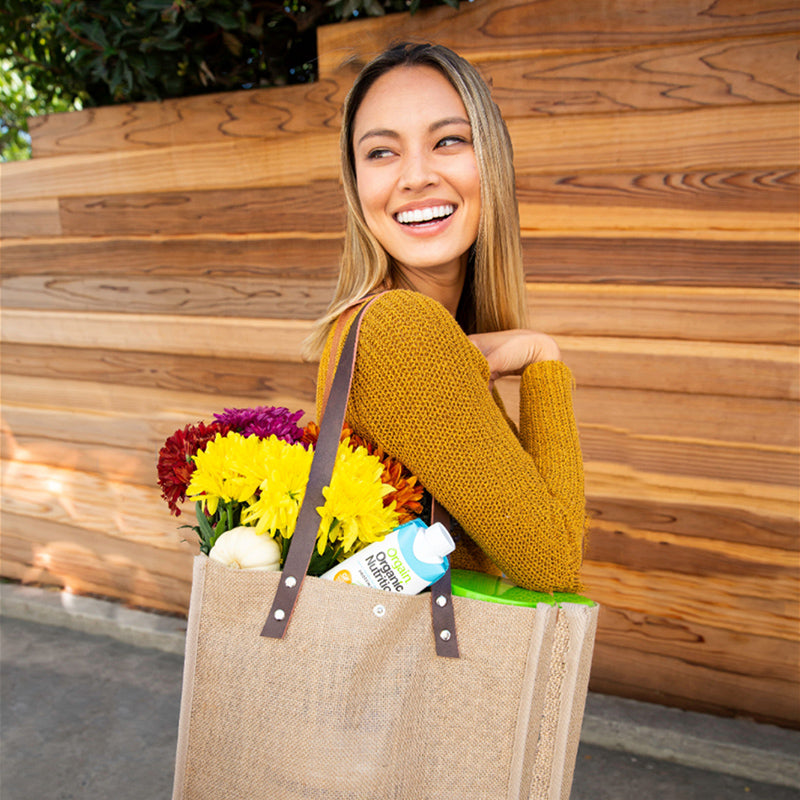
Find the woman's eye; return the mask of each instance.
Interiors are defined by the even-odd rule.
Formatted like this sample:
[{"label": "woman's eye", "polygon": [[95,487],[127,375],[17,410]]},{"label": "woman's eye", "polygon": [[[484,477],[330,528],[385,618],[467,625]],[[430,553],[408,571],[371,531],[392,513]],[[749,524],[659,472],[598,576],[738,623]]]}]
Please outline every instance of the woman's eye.
[{"label": "woman's eye", "polygon": [[452,146],[456,144],[466,143],[467,140],[462,136],[454,135],[450,135],[445,137],[438,141],[436,147],[445,147]]},{"label": "woman's eye", "polygon": [[392,155],[392,151],[387,148],[375,148],[367,152],[367,159],[373,160],[376,159],[386,158]]}]

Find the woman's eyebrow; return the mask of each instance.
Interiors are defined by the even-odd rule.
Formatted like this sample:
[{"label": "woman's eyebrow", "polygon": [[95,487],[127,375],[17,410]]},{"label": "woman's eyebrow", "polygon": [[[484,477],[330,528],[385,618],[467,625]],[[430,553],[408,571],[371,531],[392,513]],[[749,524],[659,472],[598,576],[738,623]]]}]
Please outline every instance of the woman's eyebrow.
[{"label": "woman's eyebrow", "polygon": [[[396,131],[389,129],[376,129],[365,132],[357,141],[356,146],[360,145],[365,140],[372,137],[384,137],[396,139],[400,138],[400,134]],[[449,117],[436,121],[429,126],[429,131],[433,132],[443,127],[454,124],[458,124],[470,126],[470,122],[466,119],[461,117]]]},{"label": "woman's eyebrow", "polygon": [[461,117],[449,117],[437,121],[432,124],[429,129],[432,132],[446,126],[453,124],[463,124],[471,127],[469,120]]},{"label": "woman's eyebrow", "polygon": [[380,137],[399,138],[399,134],[395,131],[388,129],[376,129],[365,132],[365,134],[361,136],[356,144],[359,145],[368,138],[373,137]]}]

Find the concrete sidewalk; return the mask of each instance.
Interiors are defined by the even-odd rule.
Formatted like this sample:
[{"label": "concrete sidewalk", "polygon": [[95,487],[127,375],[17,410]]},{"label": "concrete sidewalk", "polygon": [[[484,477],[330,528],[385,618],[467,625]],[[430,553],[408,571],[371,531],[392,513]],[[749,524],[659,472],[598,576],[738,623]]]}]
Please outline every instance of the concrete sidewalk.
[{"label": "concrete sidewalk", "polygon": [[[2,706],[0,796],[5,800],[40,800],[76,798],[153,799],[170,797],[179,706],[185,622],[177,618],[127,609],[119,604],[11,584],[0,585],[2,647],[0,651]],[[726,719],[590,693],[588,700],[571,800],[722,800],[745,796],[751,800],[785,800],[800,798],[800,732],[739,720]]]}]

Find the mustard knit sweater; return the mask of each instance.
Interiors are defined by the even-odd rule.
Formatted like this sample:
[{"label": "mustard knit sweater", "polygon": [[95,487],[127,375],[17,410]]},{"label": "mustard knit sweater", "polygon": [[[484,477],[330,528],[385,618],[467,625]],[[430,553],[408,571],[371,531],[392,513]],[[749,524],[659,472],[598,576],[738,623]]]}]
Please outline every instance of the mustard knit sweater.
[{"label": "mustard knit sweater", "polygon": [[[420,293],[395,289],[380,296],[364,314],[346,420],[355,433],[378,444],[406,465],[465,530],[452,559],[452,567],[493,571],[492,563],[519,586],[542,591],[579,591],[585,517],[582,459],[572,407],[572,375],[561,361],[538,362],[527,366],[521,376],[519,432],[506,415],[499,397],[488,390],[489,370],[486,360],[442,305]],[[332,331],[321,359],[317,395],[317,419],[321,419],[321,406],[333,337]]]}]

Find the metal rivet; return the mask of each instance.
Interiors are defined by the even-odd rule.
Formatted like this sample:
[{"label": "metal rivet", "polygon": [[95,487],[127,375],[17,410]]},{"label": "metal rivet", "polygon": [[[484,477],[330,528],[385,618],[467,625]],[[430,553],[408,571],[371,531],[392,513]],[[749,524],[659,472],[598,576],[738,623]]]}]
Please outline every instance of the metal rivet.
[{"label": "metal rivet", "polygon": [[447,604],[447,598],[445,595],[441,595],[436,598],[436,602],[437,606],[441,607],[445,607]]},{"label": "metal rivet", "polygon": [[385,615],[386,611],[385,607],[382,605],[377,605],[373,608],[373,612],[377,617],[381,617]]},{"label": "metal rivet", "polygon": [[274,615],[273,615],[276,620],[281,621],[285,618],[285,611],[281,609],[277,609],[274,613]]},{"label": "metal rivet", "polygon": [[451,632],[450,631],[445,629],[441,631],[439,635],[442,640],[446,642],[450,640],[451,636]]},{"label": "metal rivet", "polygon": [[285,579],[284,583],[286,587],[291,588],[295,587],[297,583],[297,579],[293,576],[289,576]]}]

